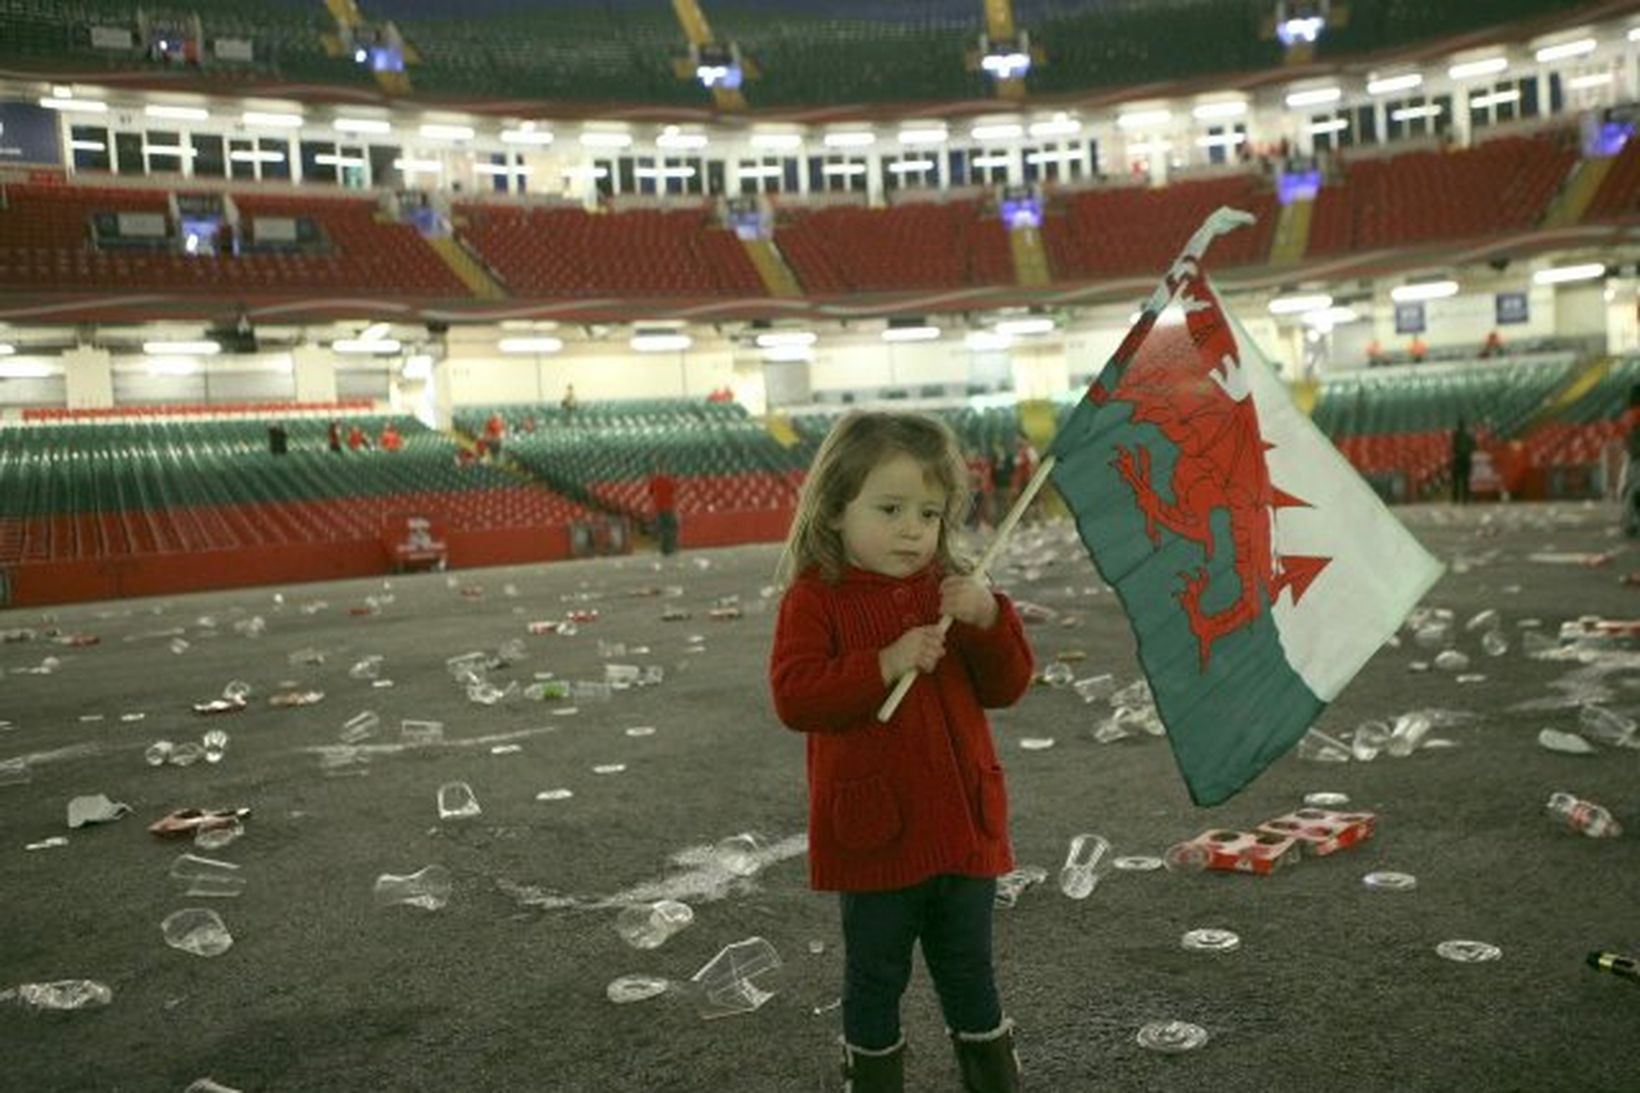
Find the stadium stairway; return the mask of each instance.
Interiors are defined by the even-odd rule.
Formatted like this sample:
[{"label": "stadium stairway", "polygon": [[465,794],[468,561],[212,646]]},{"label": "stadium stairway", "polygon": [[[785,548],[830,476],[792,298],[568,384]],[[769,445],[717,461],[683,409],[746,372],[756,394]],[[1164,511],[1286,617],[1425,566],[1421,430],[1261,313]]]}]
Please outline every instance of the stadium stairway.
[{"label": "stadium stairway", "polygon": [[761,239],[742,239],[742,245],[748,257],[770,295],[779,298],[794,298],[804,295],[795,275],[771,240]]},{"label": "stadium stairway", "polygon": [[500,299],[508,296],[505,291],[462,242],[453,237],[430,237],[425,240],[431,248],[458,278],[465,284],[475,297],[482,299]]},{"label": "stadium stairway", "polygon": [[1559,388],[1546,397],[1535,411],[1517,428],[1511,431],[1516,435],[1529,435],[1544,426],[1563,418],[1569,409],[1581,400],[1599,385],[1613,369],[1613,357],[1603,356],[1588,363]]},{"label": "stadium stairway", "polygon": [[1570,178],[1552,202],[1542,223],[1545,228],[1569,227],[1580,223],[1616,161],[1614,156],[1597,159],[1584,159],[1579,161]]},{"label": "stadium stairway", "polygon": [[1041,238],[1040,230],[1033,228],[1014,229],[1008,233],[1016,284],[1026,287],[1042,287],[1051,283],[1052,277],[1048,262],[1046,250]]},{"label": "stadium stairway", "polygon": [[1271,266],[1294,265],[1302,259],[1308,248],[1311,224],[1314,210],[1314,202],[1308,200],[1291,202],[1281,207],[1269,257]]}]

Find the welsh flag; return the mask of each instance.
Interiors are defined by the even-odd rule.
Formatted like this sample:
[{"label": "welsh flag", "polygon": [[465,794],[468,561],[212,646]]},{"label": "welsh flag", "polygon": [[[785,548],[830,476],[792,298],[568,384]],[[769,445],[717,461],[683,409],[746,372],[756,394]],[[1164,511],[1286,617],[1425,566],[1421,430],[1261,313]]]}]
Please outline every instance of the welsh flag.
[{"label": "welsh flag", "polygon": [[1181,772],[1196,805],[1211,806],[1229,799],[1292,746],[1398,626],[1442,571],[1317,428],[1296,409],[1269,363],[1217,299],[1199,264],[1212,237],[1252,220],[1248,214],[1221,208],[1193,237],[1117,351],[1055,437],[1051,474],[1099,571],[1118,593],[1135,632],[1140,659]]}]

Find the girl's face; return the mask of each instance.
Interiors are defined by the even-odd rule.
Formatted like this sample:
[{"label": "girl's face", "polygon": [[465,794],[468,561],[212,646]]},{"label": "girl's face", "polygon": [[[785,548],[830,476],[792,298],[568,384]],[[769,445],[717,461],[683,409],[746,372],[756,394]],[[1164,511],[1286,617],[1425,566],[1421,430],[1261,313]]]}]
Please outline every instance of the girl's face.
[{"label": "girl's face", "polygon": [[946,501],[945,490],[929,479],[919,461],[907,454],[898,452],[876,466],[865,479],[857,496],[849,503],[834,526],[840,533],[848,562],[861,569],[891,577],[907,577],[927,565],[937,550]]}]

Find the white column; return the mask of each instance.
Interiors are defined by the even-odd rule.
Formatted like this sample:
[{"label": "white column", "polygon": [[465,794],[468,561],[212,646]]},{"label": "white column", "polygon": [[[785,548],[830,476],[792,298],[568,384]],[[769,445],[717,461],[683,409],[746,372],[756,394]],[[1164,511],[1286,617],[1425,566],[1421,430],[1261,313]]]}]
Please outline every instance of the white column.
[{"label": "white column", "polygon": [[109,351],[95,348],[77,347],[62,354],[60,358],[65,373],[66,404],[69,409],[108,408],[114,406],[112,379],[112,356]]},{"label": "white column", "polygon": [[431,404],[434,427],[447,431],[451,426],[453,419],[453,391],[452,362],[447,357],[435,361],[429,385],[431,389]]},{"label": "white column", "polygon": [[291,351],[296,399],[300,402],[321,403],[331,403],[337,401],[337,388],[332,352],[319,346],[301,345]]}]

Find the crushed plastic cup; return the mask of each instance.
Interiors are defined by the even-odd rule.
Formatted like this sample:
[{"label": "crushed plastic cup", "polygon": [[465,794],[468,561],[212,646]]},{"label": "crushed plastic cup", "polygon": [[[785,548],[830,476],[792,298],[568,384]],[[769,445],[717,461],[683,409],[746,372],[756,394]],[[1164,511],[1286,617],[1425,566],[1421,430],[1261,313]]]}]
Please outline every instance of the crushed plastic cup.
[{"label": "crushed plastic cup", "polygon": [[206,757],[206,750],[202,745],[191,742],[184,742],[173,746],[166,761],[173,765],[187,767]]},{"label": "crushed plastic cup", "polygon": [[183,1093],[241,1093],[240,1090],[222,1084],[209,1077],[204,1077],[196,1080],[186,1087]]},{"label": "crushed plastic cup", "polygon": [[1071,899],[1080,900],[1088,898],[1094,890],[1099,880],[1099,868],[1102,860],[1111,848],[1109,842],[1099,835],[1086,833],[1075,836],[1070,842],[1065,862],[1060,872],[1059,883],[1062,893]]},{"label": "crushed plastic cup", "polygon": [[185,895],[203,898],[233,898],[242,894],[246,881],[237,864],[185,853],[174,860],[169,874],[172,878],[186,883]]},{"label": "crushed plastic cup", "polygon": [[652,998],[664,993],[671,987],[670,981],[659,977],[643,975],[625,975],[611,981],[606,988],[606,995],[613,1004],[628,1004]]},{"label": "crushed plastic cup", "polygon": [[627,648],[624,642],[611,641],[599,639],[598,643],[599,657],[605,659],[626,655]]},{"label": "crushed plastic cup", "polygon": [[238,839],[244,832],[243,822],[237,817],[233,817],[228,822],[213,826],[202,826],[197,829],[194,839],[194,845],[201,850],[212,851],[225,847]]},{"label": "crushed plastic cup", "polygon": [[1501,630],[1492,630],[1485,633],[1481,640],[1482,647],[1488,656],[1499,657],[1504,655],[1508,652],[1509,644],[1507,637]]},{"label": "crushed plastic cup", "polygon": [[1483,630],[1490,631],[1498,629],[1502,624],[1501,616],[1498,610],[1489,608],[1481,611],[1470,618],[1465,625],[1466,632],[1474,632]]},{"label": "crushed plastic cup", "polygon": [[97,1008],[107,1005],[112,1001],[112,991],[108,986],[96,981],[66,979],[48,982],[23,983],[12,989],[0,991],[0,1002],[10,1002],[22,1008],[40,1011],[67,1011]]},{"label": "crushed plastic cup", "polygon": [[20,756],[0,761],[0,786],[27,783],[31,781],[32,773],[26,757]]},{"label": "crushed plastic cup", "polygon": [[1229,930],[1209,928],[1200,928],[1187,931],[1181,938],[1181,947],[1188,951],[1207,952],[1230,952],[1240,948],[1241,941],[1238,935]]},{"label": "crushed plastic cup", "polygon": [[1457,650],[1448,649],[1442,651],[1435,656],[1433,662],[1435,667],[1440,670],[1452,672],[1462,671],[1470,666],[1470,659],[1467,655]]},{"label": "crushed plastic cup", "polygon": [[1384,722],[1379,720],[1370,720],[1360,723],[1351,739],[1351,755],[1358,761],[1367,762],[1375,759],[1388,743],[1391,735],[1391,727]]},{"label": "crushed plastic cup", "polygon": [[361,680],[376,680],[379,676],[383,659],[382,655],[371,655],[363,658],[352,665],[349,670],[350,678]]},{"label": "crushed plastic cup", "polygon": [[1365,887],[1377,891],[1408,891],[1416,888],[1417,882],[1415,875],[1393,871],[1374,871],[1363,876],[1362,882]]},{"label": "crushed plastic cup", "polygon": [[471,787],[466,782],[453,782],[442,785],[438,791],[437,800],[440,819],[444,820],[470,818],[481,814],[481,808]]},{"label": "crushed plastic cup", "polygon": [[1042,671],[1041,676],[1042,682],[1056,689],[1068,686],[1074,681],[1074,672],[1070,665],[1061,661],[1057,660],[1049,663]]},{"label": "crushed plastic cup", "polygon": [[692,909],[684,902],[673,900],[662,900],[651,904],[639,904],[626,907],[619,912],[615,925],[616,932],[632,947],[644,950],[658,948],[672,936],[691,924],[694,918]]},{"label": "crushed plastic cup", "polygon": [[164,765],[169,759],[174,748],[173,743],[167,740],[159,740],[150,745],[144,752],[144,759],[148,765],[156,767]]},{"label": "crushed plastic cup", "polygon": [[251,685],[241,680],[232,680],[223,687],[222,697],[233,702],[242,702],[248,699],[252,691]]},{"label": "crushed plastic cup", "polygon": [[177,655],[182,655],[186,653],[191,646],[187,640],[181,637],[173,637],[169,643],[169,648],[172,654]]},{"label": "crushed plastic cup", "polygon": [[375,735],[380,726],[381,719],[374,711],[364,710],[345,721],[338,738],[345,744],[356,744]]},{"label": "crushed plastic cup", "polygon": [[1466,939],[1455,939],[1442,942],[1435,947],[1436,953],[1445,959],[1460,963],[1476,963],[1496,961],[1502,957],[1501,948],[1486,942]]},{"label": "crushed plastic cup", "polygon": [[201,740],[201,744],[206,762],[214,764],[220,762],[223,758],[229,742],[229,735],[224,730],[210,730],[204,734]]},{"label": "crushed plastic cup", "polygon": [[494,705],[506,698],[506,691],[486,681],[477,681],[468,684],[466,691],[469,701],[481,705]]},{"label": "crushed plastic cup", "polygon": [[513,664],[524,660],[527,655],[527,647],[525,642],[520,639],[510,639],[499,645],[496,656],[505,665]]},{"label": "crushed plastic cup", "polygon": [[1411,755],[1420,745],[1433,727],[1433,722],[1427,713],[1420,711],[1413,711],[1401,715],[1397,718],[1388,741],[1385,746],[1390,755],[1397,758],[1404,758]]},{"label": "crushed plastic cup", "polygon": [[571,698],[578,704],[597,701],[609,701],[612,695],[612,689],[609,683],[589,681],[575,681],[571,686]]},{"label": "crushed plastic cup", "polygon": [[633,665],[609,663],[604,665],[605,683],[612,687],[623,688],[632,686],[640,681],[642,674],[642,670],[639,666]]},{"label": "crushed plastic cup", "polygon": [[755,874],[760,867],[759,856],[762,844],[754,833],[741,833],[721,840],[714,846],[714,858],[724,869],[734,875],[743,877]]},{"label": "crushed plastic cup", "polygon": [[1108,699],[1115,690],[1114,675],[1107,673],[1078,680],[1073,683],[1073,690],[1087,703]]},{"label": "crushed plastic cup", "polygon": [[1637,738],[1637,725],[1636,720],[1593,703],[1586,703],[1579,710],[1579,728],[1583,735],[1612,746],[1627,747],[1640,747],[1640,742]]},{"label": "crushed plastic cup", "polygon": [[161,923],[162,932],[167,944],[176,949],[203,957],[216,957],[231,947],[233,940],[221,918],[215,911],[207,908],[185,908],[169,914]]},{"label": "crushed plastic cup", "polygon": [[1038,866],[1023,866],[997,879],[994,903],[996,907],[1009,908],[1016,906],[1019,897],[1025,890],[1046,880],[1048,873],[1046,869]]},{"label": "crushed plastic cup", "polygon": [[775,995],[776,989],[770,984],[774,973],[781,969],[781,960],[773,945],[761,937],[754,936],[725,947],[690,979],[696,990],[696,1004],[701,1017],[708,1020],[755,1011]]},{"label": "crushed plastic cup", "polygon": [[1163,855],[1164,866],[1169,872],[1180,873],[1192,873],[1204,871],[1208,866],[1211,855],[1207,848],[1197,843],[1187,841],[1174,844]]},{"label": "crushed plastic cup", "polygon": [[1141,1027],[1136,1034],[1136,1041],[1146,1049],[1167,1054],[1183,1053],[1200,1047],[1208,1041],[1209,1034],[1198,1025],[1178,1020],[1150,1022]]},{"label": "crushed plastic cup", "polygon": [[319,768],[322,774],[327,777],[362,776],[368,775],[369,755],[358,748],[350,746],[326,747],[319,751]]},{"label": "crushed plastic cup", "polygon": [[1338,740],[1312,727],[1298,742],[1294,751],[1298,758],[1312,762],[1329,763],[1339,763],[1348,762],[1351,757],[1351,749]]},{"label": "crushed plastic cup", "polygon": [[444,865],[432,864],[412,874],[404,875],[382,874],[376,879],[373,893],[376,906],[388,906],[402,904],[425,910],[439,910],[447,904],[453,887],[450,871]]}]

